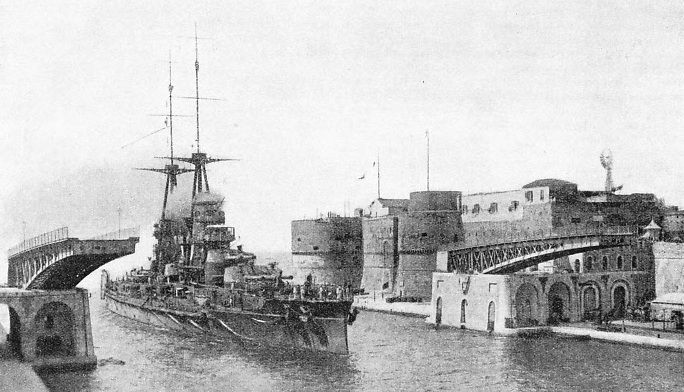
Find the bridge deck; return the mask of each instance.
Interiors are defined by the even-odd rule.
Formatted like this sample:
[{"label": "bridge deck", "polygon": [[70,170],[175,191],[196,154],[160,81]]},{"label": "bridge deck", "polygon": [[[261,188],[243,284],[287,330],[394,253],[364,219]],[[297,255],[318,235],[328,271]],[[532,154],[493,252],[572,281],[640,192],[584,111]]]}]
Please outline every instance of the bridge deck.
[{"label": "bridge deck", "polygon": [[629,245],[635,237],[633,231],[622,228],[611,228],[611,230],[595,230],[580,232],[552,232],[545,236],[531,237],[517,236],[498,242],[471,243],[448,249],[447,271],[451,272],[468,273],[478,272],[488,274],[505,274],[512,273],[537,264],[573,254],[594,250]]},{"label": "bridge deck", "polygon": [[[29,240],[10,250],[8,261],[8,283],[12,286],[30,289],[64,290],[74,288],[83,278],[108,262],[135,252],[135,244],[140,240],[136,235],[123,239],[108,239],[111,235],[106,235],[93,239],[82,240],[68,237],[68,232],[63,228]],[[124,232],[119,234],[132,234],[128,229]]]}]

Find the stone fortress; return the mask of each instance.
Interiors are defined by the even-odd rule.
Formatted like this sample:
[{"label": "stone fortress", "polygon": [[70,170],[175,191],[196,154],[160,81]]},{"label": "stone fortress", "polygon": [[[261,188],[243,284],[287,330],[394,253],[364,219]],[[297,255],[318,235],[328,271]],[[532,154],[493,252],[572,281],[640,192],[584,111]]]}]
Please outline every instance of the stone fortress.
[{"label": "stone fortress", "polygon": [[[471,329],[494,330],[541,325],[564,321],[574,322],[594,318],[599,314],[623,314],[628,307],[641,306],[656,297],[655,276],[655,260],[651,241],[663,236],[657,222],[663,223],[664,217],[676,209],[666,207],[652,194],[617,195],[611,191],[579,191],[576,184],[556,179],[546,179],[533,182],[513,191],[468,195],[463,198],[462,219],[465,235],[464,244],[449,244],[440,249],[442,257],[433,276],[432,294],[433,306],[432,321]],[[619,227],[632,234],[629,241],[620,246],[593,249],[588,245],[582,252],[576,252],[505,275],[489,275],[463,268],[450,260],[451,250],[459,246],[475,246],[479,244],[492,244],[496,246],[521,239],[543,239],[549,237],[571,237],[585,233],[600,233]]]},{"label": "stone fortress", "polygon": [[[474,329],[502,332],[513,328],[590,320],[607,315],[622,316],[626,311],[639,308],[663,294],[684,291],[684,212],[665,204],[652,193],[617,194],[608,169],[605,191],[581,191],[575,183],[557,179],[540,179],[515,190],[468,194],[457,191],[413,191],[407,199],[376,198],[365,211],[357,210],[352,217],[329,216],[325,218],[292,222],[292,259],[311,265],[316,260],[321,278],[344,276],[344,282],[332,280],[361,289],[376,301],[399,302],[432,302],[430,322]],[[495,266],[497,257],[509,255],[519,251],[520,260]]]}]

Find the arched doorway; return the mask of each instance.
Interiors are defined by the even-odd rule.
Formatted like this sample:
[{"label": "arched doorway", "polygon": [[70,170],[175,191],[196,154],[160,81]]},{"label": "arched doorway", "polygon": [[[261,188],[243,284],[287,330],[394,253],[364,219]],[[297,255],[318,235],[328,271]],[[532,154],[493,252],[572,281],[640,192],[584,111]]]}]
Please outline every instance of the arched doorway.
[{"label": "arched doorway", "polygon": [[35,317],[36,351],[36,356],[71,356],[75,354],[74,343],[74,320],[73,313],[67,305],[61,302],[50,302],[40,308]]},{"label": "arched doorway", "polygon": [[527,283],[520,286],[516,292],[515,298],[516,322],[516,326],[520,327],[524,327],[536,325],[539,323],[539,302],[537,290],[533,285]]},{"label": "arched doorway", "polygon": [[570,299],[570,291],[567,285],[561,282],[555,282],[549,290],[548,299],[548,324],[554,324],[569,321]]},{"label": "arched doorway", "polygon": [[466,322],[466,316],[467,300],[465,299],[463,299],[461,303],[461,313],[460,322],[461,324],[465,324]]},{"label": "arched doorway", "polygon": [[592,284],[587,286],[582,289],[581,306],[582,312],[581,316],[583,320],[594,320],[598,316],[599,312],[600,302],[599,291],[595,285]]},{"label": "arched doorway", "polygon": [[435,322],[437,326],[441,325],[442,321],[442,308],[443,306],[441,297],[438,297],[436,303]]},{"label": "arched doorway", "polygon": [[495,304],[493,301],[489,303],[488,312],[488,317],[487,330],[490,331],[490,332],[494,330],[495,326]]},{"label": "arched doorway", "polygon": [[626,288],[623,284],[619,284],[614,287],[612,293],[612,309],[613,317],[619,318],[624,317],[626,307],[628,303],[627,296],[627,292]]}]

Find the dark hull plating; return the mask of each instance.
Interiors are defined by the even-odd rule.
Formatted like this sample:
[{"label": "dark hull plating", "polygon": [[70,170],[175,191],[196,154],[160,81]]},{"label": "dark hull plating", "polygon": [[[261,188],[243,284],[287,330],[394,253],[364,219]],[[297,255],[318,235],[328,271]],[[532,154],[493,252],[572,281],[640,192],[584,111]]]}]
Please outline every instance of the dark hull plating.
[{"label": "dark hull plating", "polygon": [[233,308],[216,309],[200,309],[193,312],[147,305],[145,300],[121,295],[106,289],[104,295],[108,309],[120,315],[144,323],[170,329],[192,333],[210,334],[224,337],[235,338],[267,345],[344,354],[348,354],[347,335],[347,315],[352,303],[345,301],[324,304],[311,301],[304,301],[312,310],[318,305],[326,306],[325,312],[329,317],[306,317],[255,312]]}]

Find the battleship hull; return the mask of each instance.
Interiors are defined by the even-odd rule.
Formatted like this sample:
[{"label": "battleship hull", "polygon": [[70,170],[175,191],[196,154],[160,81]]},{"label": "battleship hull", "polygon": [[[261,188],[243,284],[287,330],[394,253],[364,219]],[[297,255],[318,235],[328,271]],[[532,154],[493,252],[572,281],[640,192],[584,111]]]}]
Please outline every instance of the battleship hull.
[{"label": "battleship hull", "polygon": [[122,295],[106,289],[103,294],[108,309],[117,314],[139,322],[182,332],[200,334],[207,334],[273,346],[341,354],[348,354],[347,329],[347,316],[352,302],[344,301],[329,303],[320,303],[304,301],[298,303],[310,306],[313,310],[312,314],[316,314],[316,305],[324,305],[326,315],[321,317],[286,316],[282,314],[270,314],[230,308],[221,310],[202,309],[197,311],[187,311],[158,306],[145,300]]}]

